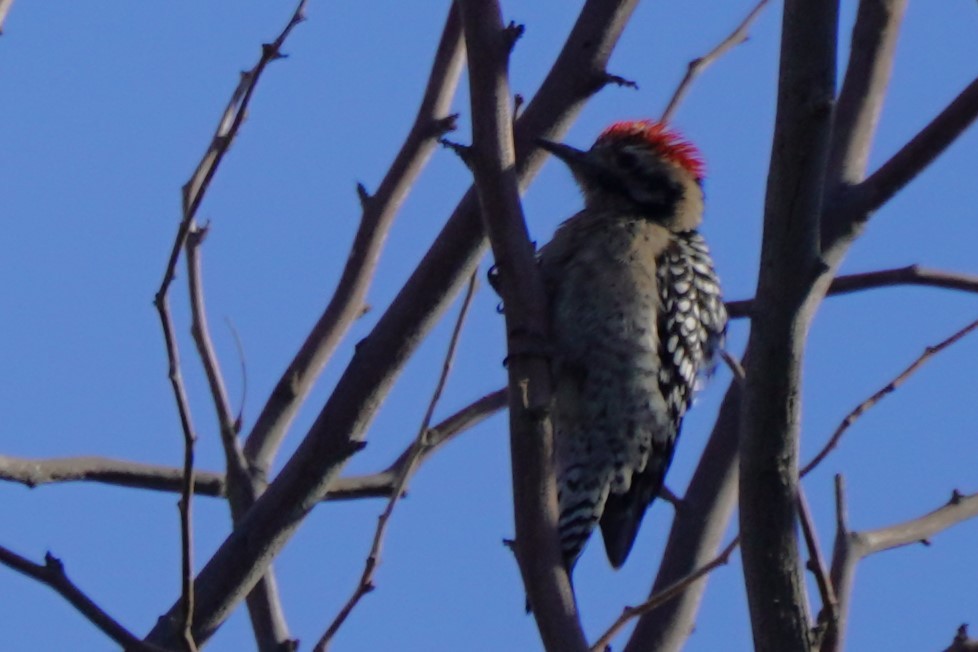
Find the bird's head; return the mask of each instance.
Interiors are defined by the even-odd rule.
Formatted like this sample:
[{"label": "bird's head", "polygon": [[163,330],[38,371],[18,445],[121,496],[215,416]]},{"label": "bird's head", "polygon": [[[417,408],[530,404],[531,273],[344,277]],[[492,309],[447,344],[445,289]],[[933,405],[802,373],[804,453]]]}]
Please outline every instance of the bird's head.
[{"label": "bird's head", "polygon": [[673,231],[684,231],[695,229],[701,221],[703,209],[702,181],[704,173],[704,165],[697,148],[661,123],[648,120],[618,122],[607,128],[588,151],[540,139],[539,145],[567,164],[583,191],[587,209],[635,215],[658,222]]}]

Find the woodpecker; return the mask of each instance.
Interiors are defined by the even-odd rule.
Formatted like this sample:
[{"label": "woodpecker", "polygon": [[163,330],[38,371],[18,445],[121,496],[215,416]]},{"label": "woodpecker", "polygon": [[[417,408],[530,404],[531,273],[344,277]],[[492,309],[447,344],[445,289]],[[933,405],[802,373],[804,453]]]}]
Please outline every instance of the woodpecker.
[{"label": "woodpecker", "polygon": [[706,243],[697,230],[703,216],[703,161],[694,146],[659,122],[643,120],[619,122],[607,128],[587,151],[541,139],[540,146],[567,164],[583,194],[585,208],[558,227],[552,240],[539,251],[539,262],[550,310],[554,396],[553,414],[561,548],[570,572],[595,526],[600,525],[609,562],[618,569],[629,555],[646,508],[661,490],[684,416],[701,381],[709,375],[724,339],[727,317],[717,276]]}]

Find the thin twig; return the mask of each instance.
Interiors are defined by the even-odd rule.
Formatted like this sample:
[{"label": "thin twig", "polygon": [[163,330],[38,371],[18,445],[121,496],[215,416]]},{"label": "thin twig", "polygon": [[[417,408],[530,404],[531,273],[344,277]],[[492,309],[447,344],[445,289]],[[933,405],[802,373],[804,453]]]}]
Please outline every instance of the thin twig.
[{"label": "thin twig", "polygon": [[[191,332],[208,382],[217,419],[221,442],[225,457],[226,472],[224,490],[227,496],[233,522],[237,525],[262,489],[256,476],[250,473],[237,436],[240,417],[233,416],[219,362],[210,337],[204,298],[200,250],[207,233],[207,227],[199,227],[192,221],[186,244],[186,259],[192,323]],[[248,594],[247,605],[259,652],[278,652],[286,642],[292,641],[282,608],[274,573],[270,570]]]},{"label": "thin twig", "polygon": [[883,205],[927,167],[956,140],[978,117],[978,78],[976,78],[939,114],[887,161],[842,199],[840,215],[844,215],[855,221],[865,220],[870,213]]},{"label": "thin twig", "polygon": [[409,191],[432,155],[438,138],[455,128],[455,116],[449,113],[463,64],[464,56],[457,10],[453,3],[449,10],[422,99],[413,124],[399,151],[375,193],[371,195],[361,183],[357,187],[362,209],[361,218],[347,259],[332,297],[266,402],[245,442],[245,453],[253,468],[262,473],[267,472],[294,416],[337,346],[350,327],[364,313],[366,297],[387,236]]},{"label": "thin twig", "polygon": [[330,642],[362,597],[375,588],[373,580],[376,568],[379,564],[383,540],[394,509],[428,444],[431,420],[435,409],[442,394],[452,367],[460,335],[477,286],[477,276],[474,271],[470,278],[448,346],[439,378],[418,432],[410,450],[408,460],[400,470],[393,492],[384,511],[379,518],[370,550],[359,582],[353,594],[329,626],[314,648],[314,652],[326,652]]},{"label": "thin twig", "polygon": [[672,600],[693,584],[715,569],[728,563],[731,555],[739,544],[740,538],[738,534],[715,558],[669,586],[651,596],[642,604],[632,607],[626,607],[618,618],[590,648],[590,652],[603,652],[617,634],[630,620],[652,611]]},{"label": "thin twig", "polygon": [[837,446],[843,435],[858,418],[901,385],[927,361],[942,351],[960,340],[978,327],[977,319],[936,345],[927,347],[921,355],[885,386],[857,406],[844,418],[828,441],[814,458],[803,467],[800,472],[801,476],[806,475],[822,462],[829,453]]},{"label": "thin twig", "polygon": [[222,372],[209,333],[205,308],[200,256],[200,247],[208,232],[208,227],[199,227],[193,223],[188,233],[186,248],[186,258],[192,321],[191,332],[206,375],[218,421],[219,429],[228,469],[228,481],[232,483],[239,477],[246,473],[246,464],[237,439],[235,427],[235,418],[232,414]]},{"label": "thin twig", "polygon": [[799,515],[803,534],[809,554],[809,559],[806,566],[815,578],[822,603],[822,609],[818,617],[818,623],[831,623],[836,621],[838,607],[834,592],[819,542],[814,523],[803,487],[800,483],[797,500]]},{"label": "thin twig", "polygon": [[733,375],[735,382],[742,383],[746,380],[746,373],[742,364],[725,349],[720,349],[720,357],[731,371]]},{"label": "thin twig", "polygon": [[955,490],[948,501],[942,506],[918,518],[877,529],[859,532],[860,537],[864,543],[861,553],[862,557],[899,547],[921,542],[927,543],[932,536],[954,525],[978,516],[978,492],[966,496]]},{"label": "thin twig", "polygon": [[239,403],[234,422],[234,431],[236,435],[240,432],[243,420],[243,416],[247,399],[248,384],[247,365],[244,344],[237,329],[231,319],[226,316],[225,321],[227,326],[232,335],[238,357],[242,385]]},{"label": "thin twig", "polygon": [[[96,456],[87,456],[41,459],[23,458],[0,455],[0,480],[18,483],[30,488],[48,484],[79,481],[87,481],[125,487],[180,493],[182,485],[182,469],[170,466],[156,465]],[[422,457],[422,461],[463,432],[467,431],[506,407],[507,397],[506,389],[501,389],[486,395],[467,405],[429,429],[428,445]],[[331,486],[323,500],[328,501],[388,497],[392,495],[396,478],[410,456],[410,446],[385,469],[376,473],[338,478]],[[226,497],[226,479],[223,473],[195,469],[194,491],[197,496]]]},{"label": "thin twig", "polygon": [[[933,287],[978,293],[978,276],[973,275],[939,270],[916,265],[912,265],[904,267],[839,276],[833,280],[827,292],[828,296],[838,295],[870,289],[908,285]],[[731,319],[750,317],[754,299],[726,301],[726,307]]]},{"label": "thin twig", "polygon": [[181,495],[179,502],[180,525],[181,567],[182,637],[187,652],[197,652],[197,646],[192,633],[193,614],[194,610],[193,559],[192,501],[194,482],[194,452],[196,437],[192,431],[184,429],[184,454]]},{"label": "thin twig", "polygon": [[[194,610],[191,512],[191,502],[194,491],[193,449],[196,439],[185,389],[180,370],[178,351],[169,304],[169,288],[173,281],[181,249],[185,246],[194,224],[195,217],[212,179],[247,115],[247,109],[262,72],[270,62],[282,58],[281,47],[293,28],[304,20],[304,10],[308,0],[300,0],[286,26],[272,44],[263,44],[261,58],[251,70],[243,74],[218,124],[210,145],[193,173],[182,189],[182,215],[160,286],[154,300],[162,326],[169,364],[169,376],[179,412],[184,439],[184,469],[180,503],[182,566],[180,609],[181,639],[188,652],[197,652],[192,630]],[[236,465],[229,465],[229,472],[234,473]]]},{"label": "thin twig", "polygon": [[4,547],[0,546],[0,563],[48,586],[58,593],[89,621],[128,652],[167,652],[157,646],[142,641],[102,609],[67,577],[63,563],[50,552],[45,554],[45,564],[36,564]]},{"label": "thin twig", "polygon": [[247,109],[262,73],[269,63],[285,57],[281,52],[281,47],[294,27],[305,20],[305,7],[308,0],[300,0],[286,26],[273,42],[262,46],[262,54],[258,62],[251,70],[244,72],[222,116],[209,146],[194,172],[182,188],[183,214],[157,296],[165,296],[168,288],[174,277],[177,261],[193,220],[211,182],[225,154],[236,137],[247,114]]},{"label": "thin twig", "polygon": [[704,70],[731,49],[745,42],[749,37],[749,29],[769,0],[760,0],[734,31],[709,52],[703,56],[689,62],[686,74],[674,92],[660,119],[661,122],[669,122],[672,118],[694,81]]},{"label": "thin twig", "polygon": [[840,643],[844,638],[856,567],[861,560],[873,554],[919,542],[926,542],[935,535],[955,525],[978,516],[978,493],[964,495],[955,490],[944,505],[920,517],[874,530],[852,531],[847,521],[843,479],[841,475],[836,475],[836,496],[837,530],[831,570],[831,577],[838,604],[838,617],[834,624],[830,622],[821,648],[822,652],[834,652],[840,649]]}]

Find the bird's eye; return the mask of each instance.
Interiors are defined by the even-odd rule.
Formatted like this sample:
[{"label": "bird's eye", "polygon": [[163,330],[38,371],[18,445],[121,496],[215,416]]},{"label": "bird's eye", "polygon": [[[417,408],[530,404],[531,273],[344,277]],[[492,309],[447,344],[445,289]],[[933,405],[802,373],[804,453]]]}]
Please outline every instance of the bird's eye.
[{"label": "bird's eye", "polygon": [[624,170],[631,170],[638,166],[638,159],[636,155],[628,150],[619,152],[616,156],[616,161],[619,167]]}]

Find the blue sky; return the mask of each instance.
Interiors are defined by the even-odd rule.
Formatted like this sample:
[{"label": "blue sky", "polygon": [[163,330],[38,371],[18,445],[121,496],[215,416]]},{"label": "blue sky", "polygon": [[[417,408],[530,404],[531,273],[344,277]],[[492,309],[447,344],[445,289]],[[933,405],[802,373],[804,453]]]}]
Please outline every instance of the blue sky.
[{"label": "blue sky", "polygon": [[[153,301],[179,217],[180,189],[203,152],[238,76],[289,18],[291,2],[15,2],[0,40],[0,174],[6,243],[0,262],[0,370],[0,453],[29,457],[91,454],[176,465],[182,457],[182,436],[167,380],[165,353]],[[241,400],[242,380],[229,320],[241,337],[247,365],[246,430],[331,292],[358,222],[357,181],[375,189],[411,124],[448,3],[313,3],[285,47],[289,58],[268,68],[245,124],[200,211],[213,226],[203,252],[209,314],[233,402]],[[539,649],[535,626],[522,612],[523,596],[515,563],[500,541],[513,534],[505,419],[497,415],[427,461],[394,516],[373,593],[364,599],[337,638],[336,650]],[[944,503],[953,489],[976,491],[976,337],[933,360],[894,395],[865,416],[805,484],[826,550],[834,533],[832,475],[846,474],[852,526],[871,529],[919,515]],[[179,593],[179,534],[175,495],[91,485],[24,487],[0,485],[0,544],[38,561],[48,549],[63,559],[72,578],[110,613],[137,633],[146,632]],[[747,298],[754,289],[774,104],[780,7],[774,5],[759,19],[750,39],[705,73],[688,97],[675,122],[701,149],[708,164],[706,232],[729,298]],[[805,376],[803,458],[814,454],[848,410],[888,381],[924,349],[978,316],[976,297],[941,290],[894,288],[827,300],[813,325]],[[936,536],[932,544],[883,553],[858,567],[849,649],[939,649],[961,622],[978,620],[973,591],[978,578],[978,521]],[[876,215],[844,264],[846,273],[920,264],[977,275],[978,130],[971,129],[927,171]],[[752,1],[641,4],[612,59],[611,71],[639,82],[639,91],[609,88],[590,102],[566,140],[583,148],[614,119],[659,115],[689,60],[702,54],[739,21]],[[970,0],[910,4],[871,165],[882,163],[976,76],[978,12]],[[355,586],[382,501],[332,504],[315,510],[276,564],[289,624],[308,650]],[[471,180],[453,153],[438,151],[413,191],[390,235],[369,299],[374,310],[355,325],[293,427],[280,462],[309,426],[360,338],[370,330]],[[626,568],[611,572],[598,545],[589,546],[575,575],[586,627],[592,639],[646,592],[672,518],[669,505],[655,503]],[[106,650],[105,637],[48,588],[0,568],[5,648]],[[413,358],[369,432],[369,447],[350,462],[348,472],[369,472],[386,466],[413,437],[428,402],[455,310]],[[504,384],[502,328],[493,293],[482,284],[437,418]],[[581,3],[551,1],[506,5],[506,18],[527,25],[511,64],[513,91],[531,96],[563,41]],[[688,650],[748,650],[751,642],[738,560],[714,573]],[[186,378],[199,433],[198,467],[219,470],[223,460],[203,375],[192,352],[183,273],[172,290]],[[531,232],[541,243],[581,202],[566,169],[549,162],[524,200]],[[722,369],[688,419],[668,484],[681,492],[695,464],[730,374]],[[224,538],[230,521],[225,503],[203,498],[194,503],[198,568]],[[212,641],[216,650],[251,649],[250,626],[240,609]],[[457,141],[469,141],[465,80],[453,108],[462,114]],[[729,350],[742,351],[748,324],[732,324]],[[843,41],[849,32],[855,3],[844,2]]]}]

